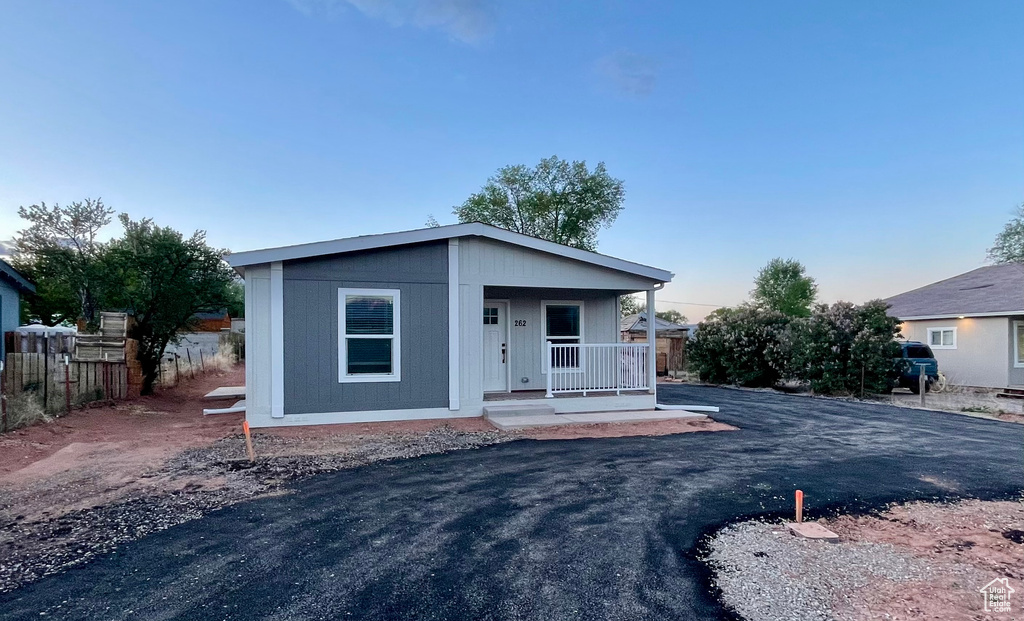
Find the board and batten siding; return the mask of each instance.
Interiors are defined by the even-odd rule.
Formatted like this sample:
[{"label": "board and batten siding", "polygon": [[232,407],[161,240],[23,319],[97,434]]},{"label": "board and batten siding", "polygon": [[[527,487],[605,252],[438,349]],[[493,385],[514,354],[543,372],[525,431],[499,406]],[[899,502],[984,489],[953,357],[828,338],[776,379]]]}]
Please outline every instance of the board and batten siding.
[{"label": "board and batten siding", "polygon": [[[284,414],[439,408],[448,407],[448,327],[447,242],[423,244],[284,262]],[[397,289],[401,292],[400,315],[401,380],[396,382],[339,383],[339,307],[338,292],[339,288],[380,289]]]},{"label": "board and batten siding", "polygon": [[[510,390],[534,390],[546,388],[546,378],[543,372],[544,343],[541,302],[582,302],[583,343],[617,343],[616,292],[568,289],[558,290],[527,288],[484,287],[484,300],[509,300],[508,328],[510,337],[509,348],[509,362],[511,374]],[[517,319],[526,325],[516,326]]]},{"label": "board and batten siding", "polygon": [[[509,315],[511,380],[511,390],[546,388],[546,378],[541,371],[541,301],[579,300],[584,302],[584,341],[591,343],[615,343],[618,339],[617,296],[623,293],[648,290],[659,282],[639,276],[586,263],[560,256],[484,238],[465,237],[459,239],[460,365],[460,399],[463,410],[479,408],[483,399],[483,379],[482,375],[483,341],[482,307],[485,299],[505,299],[510,301]],[[515,319],[526,319],[527,326],[516,331]]]},{"label": "board and batten siding", "polygon": [[904,338],[929,344],[928,328],[957,328],[956,349],[932,348],[940,371],[945,375],[951,385],[992,388],[1003,388],[1012,383],[1011,376],[1014,370],[1012,362],[1012,322],[1006,317],[977,317],[977,318],[906,321],[901,330]]},{"label": "board and batten siding", "polygon": [[247,327],[245,334],[246,360],[245,368],[246,384],[246,415],[251,424],[271,419],[271,372],[270,275],[270,266],[266,264],[245,268],[245,312]]}]

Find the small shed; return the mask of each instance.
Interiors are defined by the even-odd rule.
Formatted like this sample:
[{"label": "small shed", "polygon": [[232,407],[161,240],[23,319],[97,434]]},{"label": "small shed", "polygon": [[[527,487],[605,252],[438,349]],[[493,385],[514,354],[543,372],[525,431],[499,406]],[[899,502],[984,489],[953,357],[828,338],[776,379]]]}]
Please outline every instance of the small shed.
[{"label": "small shed", "polygon": [[[659,375],[669,375],[676,376],[685,370],[686,358],[685,344],[691,332],[691,326],[673,323],[655,317],[657,371]],[[620,322],[620,332],[622,342],[647,342],[647,315],[644,311],[623,317]]]},{"label": "small shed", "polygon": [[[25,293],[35,293],[35,286],[6,261],[0,259],[0,334],[5,334],[16,329],[20,322],[20,296]],[[0,339],[0,355],[5,354],[3,339]]]}]

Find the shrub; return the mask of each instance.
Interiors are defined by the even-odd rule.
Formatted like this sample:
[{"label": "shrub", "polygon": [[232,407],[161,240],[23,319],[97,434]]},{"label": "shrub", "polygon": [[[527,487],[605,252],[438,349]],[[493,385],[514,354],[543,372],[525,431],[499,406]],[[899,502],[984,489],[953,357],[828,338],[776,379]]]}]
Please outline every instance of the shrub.
[{"label": "shrub", "polygon": [[862,373],[865,391],[875,393],[889,393],[902,370],[896,359],[899,355],[899,345],[894,341],[899,332],[899,321],[886,314],[886,304],[878,299],[859,306],[841,301],[830,306],[822,304],[815,307],[810,317],[794,321],[787,336],[789,355],[788,374],[792,377],[809,383],[813,391],[824,394],[857,394],[861,389]]},{"label": "shrub", "polygon": [[786,353],[782,345],[789,320],[785,315],[776,311],[759,309],[749,306],[743,306],[735,309],[719,309],[710,314],[699,326],[695,336],[688,346],[690,369],[706,382],[723,384],[727,383],[753,387],[770,387],[781,381],[786,365]]}]

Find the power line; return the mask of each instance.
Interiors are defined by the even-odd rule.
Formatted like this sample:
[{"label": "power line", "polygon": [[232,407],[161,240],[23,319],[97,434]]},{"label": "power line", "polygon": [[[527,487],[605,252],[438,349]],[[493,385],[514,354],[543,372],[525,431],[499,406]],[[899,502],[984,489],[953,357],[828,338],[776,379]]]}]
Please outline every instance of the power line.
[{"label": "power line", "polygon": [[678,301],[666,300],[658,298],[656,302],[661,302],[673,304],[703,306],[719,308],[724,307],[729,307],[732,305],[716,304],[702,303],[682,302]]}]

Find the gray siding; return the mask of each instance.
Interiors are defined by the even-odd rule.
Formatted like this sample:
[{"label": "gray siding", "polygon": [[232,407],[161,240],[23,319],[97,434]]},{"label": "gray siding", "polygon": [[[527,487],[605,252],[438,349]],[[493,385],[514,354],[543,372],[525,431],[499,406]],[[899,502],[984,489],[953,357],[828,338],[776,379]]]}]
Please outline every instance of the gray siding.
[{"label": "gray siding", "polygon": [[[516,288],[508,287],[484,287],[486,300],[509,300],[509,363],[511,367],[511,381],[510,390],[531,390],[546,388],[546,377],[542,371],[543,351],[543,341],[541,319],[541,301],[583,301],[583,343],[616,343],[617,339],[616,292],[570,289]],[[525,320],[526,326],[515,326],[515,320]],[[477,324],[482,320],[476,318]]]},{"label": "gray siding", "polygon": [[[448,320],[447,245],[445,241],[434,243],[284,262],[284,374],[285,414],[448,407]],[[401,382],[338,383],[338,288],[368,288],[399,289],[401,293]]]}]

